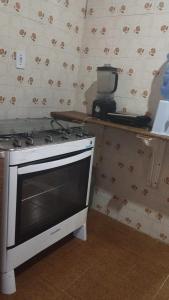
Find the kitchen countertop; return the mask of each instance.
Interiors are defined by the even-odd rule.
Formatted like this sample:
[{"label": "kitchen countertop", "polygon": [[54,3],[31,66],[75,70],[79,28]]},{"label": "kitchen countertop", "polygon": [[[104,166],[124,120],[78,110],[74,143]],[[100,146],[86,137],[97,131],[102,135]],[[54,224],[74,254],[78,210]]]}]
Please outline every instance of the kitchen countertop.
[{"label": "kitchen countertop", "polygon": [[169,141],[169,136],[166,136],[153,133],[147,129],[133,127],[131,126],[123,125],[115,123],[94,118],[90,115],[81,112],[75,111],[64,111],[60,112],[51,112],[51,116],[59,120],[70,121],[87,123],[92,124],[99,125],[111,128],[118,129],[129,132],[137,134],[146,138],[157,138],[162,140]]}]

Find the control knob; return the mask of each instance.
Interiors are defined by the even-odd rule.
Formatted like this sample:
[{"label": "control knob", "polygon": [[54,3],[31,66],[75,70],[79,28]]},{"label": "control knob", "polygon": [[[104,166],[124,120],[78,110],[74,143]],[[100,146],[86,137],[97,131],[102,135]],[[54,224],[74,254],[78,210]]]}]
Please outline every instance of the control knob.
[{"label": "control knob", "polygon": [[13,142],[14,147],[22,147],[22,143],[20,139],[16,138],[15,138]]},{"label": "control knob", "polygon": [[48,143],[52,143],[53,141],[53,137],[50,135],[48,135],[45,137],[45,141]]},{"label": "control knob", "polygon": [[34,145],[34,141],[32,137],[27,137],[25,143],[28,145]]}]

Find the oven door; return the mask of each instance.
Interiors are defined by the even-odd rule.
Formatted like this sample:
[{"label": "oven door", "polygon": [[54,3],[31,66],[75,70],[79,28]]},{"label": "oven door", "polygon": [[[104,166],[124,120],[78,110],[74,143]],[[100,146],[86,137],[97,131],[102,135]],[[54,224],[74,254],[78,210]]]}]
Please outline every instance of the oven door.
[{"label": "oven door", "polygon": [[[27,164],[17,167],[17,180],[13,177],[16,167],[11,167],[11,173],[13,178],[10,193],[12,193],[11,197],[9,197],[9,216],[10,216],[8,224],[8,247],[20,244],[54,226],[77,213],[86,208],[88,204],[92,165],[93,153],[93,149],[90,149],[70,154],[59,156],[34,163]],[[14,207],[14,201],[10,201],[13,197],[16,193],[16,207]]]}]

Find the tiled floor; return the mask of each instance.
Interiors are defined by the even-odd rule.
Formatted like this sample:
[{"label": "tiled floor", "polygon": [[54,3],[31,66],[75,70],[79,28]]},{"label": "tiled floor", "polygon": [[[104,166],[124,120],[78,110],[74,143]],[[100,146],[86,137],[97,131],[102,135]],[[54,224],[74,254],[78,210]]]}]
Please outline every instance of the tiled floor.
[{"label": "tiled floor", "polygon": [[11,296],[0,296],[0,300],[9,299],[28,300],[69,300],[73,299],[94,300],[98,299],[103,300],[151,300],[169,300],[169,246],[165,245],[131,229],[97,212],[91,211],[89,216],[88,225],[88,242],[83,242],[74,238],[69,238],[56,245],[20,268],[17,272],[16,283],[17,281],[17,293]]}]

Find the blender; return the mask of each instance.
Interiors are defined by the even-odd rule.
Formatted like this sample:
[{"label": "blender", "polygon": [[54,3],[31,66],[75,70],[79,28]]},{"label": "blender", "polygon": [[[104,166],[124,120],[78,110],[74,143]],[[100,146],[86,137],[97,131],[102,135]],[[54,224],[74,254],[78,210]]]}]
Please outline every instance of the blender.
[{"label": "blender", "polygon": [[108,64],[103,65],[105,66],[99,67],[97,69],[97,94],[96,98],[93,103],[92,114],[92,116],[98,118],[102,119],[106,119],[108,113],[115,113],[116,111],[116,103],[114,99],[114,93],[117,89],[118,81],[118,75],[117,68],[115,68]]}]

